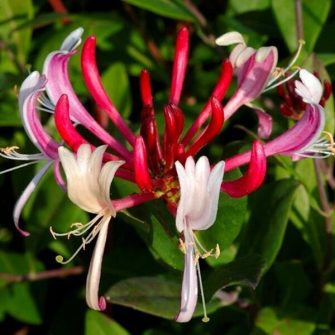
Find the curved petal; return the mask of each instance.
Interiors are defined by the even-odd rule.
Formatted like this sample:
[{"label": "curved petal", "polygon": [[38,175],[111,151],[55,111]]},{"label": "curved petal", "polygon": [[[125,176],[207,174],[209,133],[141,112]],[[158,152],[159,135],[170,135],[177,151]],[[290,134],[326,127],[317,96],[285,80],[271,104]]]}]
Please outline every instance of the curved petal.
[{"label": "curved petal", "polygon": [[194,142],[186,153],[186,156],[193,156],[197,153],[207,144],[215,138],[222,128],[224,121],[224,111],[219,100],[214,97],[211,100],[211,119],[208,125],[205,129],[194,141]]},{"label": "curved petal", "polygon": [[58,155],[58,145],[45,131],[38,116],[37,109],[36,111],[39,95],[45,90],[46,78],[35,71],[30,74],[24,81],[21,86],[19,94],[19,103],[20,113],[25,130],[34,145],[46,156],[52,159],[56,159]]},{"label": "curved petal", "polygon": [[140,135],[136,140],[134,148],[134,161],[135,179],[137,184],[141,190],[146,191],[152,191],[153,187],[149,171],[148,160],[146,148],[142,137]]},{"label": "curved petal", "polygon": [[220,46],[226,46],[234,44],[245,44],[244,38],[243,37],[240,33],[236,31],[231,31],[233,32],[229,32],[222,35],[215,40],[215,43]]},{"label": "curved petal", "polygon": [[127,160],[131,161],[131,155],[127,149],[98,124],[94,118],[89,114],[76,95],[70,82],[68,72],[68,63],[71,56],[75,54],[75,51],[70,51],[58,50],[60,51],[55,51],[49,54],[44,64],[43,72],[48,79],[46,86],[46,92],[55,105],[63,94],[67,94],[69,101],[70,115],[71,119],[77,123],[79,123],[84,127],[91,132],[104,143],[108,145],[119,154]]},{"label": "curved petal", "polygon": [[295,81],[295,92],[302,98],[305,103],[312,104],[319,104],[323,94],[323,88],[321,84],[320,80],[311,73],[308,71],[304,69],[303,69],[299,71],[299,75],[301,80],[301,82],[297,81]]},{"label": "curved petal", "polygon": [[82,70],[85,83],[90,93],[99,107],[106,112],[112,121],[119,130],[131,145],[134,145],[135,141],[135,136],[121,116],[108,96],[103,86],[97,66],[96,61],[95,52],[96,44],[96,40],[94,36],[89,36],[86,40],[83,46],[82,52],[81,63]]},{"label": "curved petal", "polygon": [[111,211],[111,215],[114,216],[116,215],[116,212],[114,208],[110,199],[110,188],[116,172],[119,167],[123,164],[124,164],[124,161],[111,161],[113,162],[109,162],[105,163],[102,169],[98,179],[100,188],[101,190],[101,195],[103,199],[104,203],[109,204],[109,208]]},{"label": "curved petal", "polygon": [[99,288],[101,273],[101,268],[104,251],[108,232],[108,228],[111,217],[102,217],[101,227],[95,246],[93,254],[91,260],[86,283],[86,301],[89,307],[93,309],[102,311],[106,309],[106,301],[104,297],[99,297]]},{"label": "curved petal", "polygon": [[185,234],[186,253],[184,259],[185,260],[182,284],[180,309],[178,314],[175,319],[178,322],[188,322],[192,317],[194,313],[197,302],[198,296],[198,291],[197,278],[196,265],[194,261],[194,247],[191,241],[186,237],[189,234]]},{"label": "curved petal", "polygon": [[60,186],[62,190],[66,192],[66,184],[62,176],[60,169],[60,161],[58,160],[56,160],[54,164],[54,174],[55,180],[58,186]]},{"label": "curved petal", "polygon": [[267,83],[277,62],[278,56],[277,49],[273,47],[269,47],[264,50],[260,49],[250,57],[248,61],[246,61],[238,71],[239,83],[238,89],[233,96],[224,107],[226,120],[241,106],[255,99],[260,95]]},{"label": "curved petal", "polygon": [[[231,63],[229,60],[225,60],[222,65],[222,69],[220,75],[220,77],[211,94],[211,97],[214,97],[220,101],[223,99],[230,85],[232,79],[233,73],[233,68]],[[182,145],[188,145],[196,133],[200,128],[207,120],[211,113],[212,102],[210,98],[204,107],[197,118],[191,126],[185,135],[182,140]],[[226,118],[226,112],[225,115]]]},{"label": "curved petal", "polygon": [[26,187],[17,201],[14,208],[13,214],[13,218],[15,226],[20,233],[24,236],[30,236],[29,232],[22,230],[19,226],[19,222],[22,210],[25,205],[33,192],[36,188],[41,179],[46,173],[49,168],[52,164],[54,162],[50,161],[45,164],[29,183]]},{"label": "curved petal", "polygon": [[265,151],[267,156],[278,153],[287,154],[293,154],[305,151],[309,147],[320,137],[325,125],[325,117],[323,108],[319,105],[306,105],[306,109],[302,117],[295,125],[285,132],[265,145]]},{"label": "curved petal", "polygon": [[176,226],[178,231],[181,232],[185,227],[185,221],[187,218],[188,226],[193,230],[203,230],[209,228],[214,222],[216,217],[220,190],[224,171],[224,162],[222,161],[215,165],[211,172],[210,167],[207,157],[202,156],[195,165],[193,158],[189,156],[186,161],[185,168],[178,162],[175,163],[180,189],[180,198],[177,209],[176,216]]},{"label": "curved petal", "polygon": [[[264,147],[266,157],[276,154],[284,154],[292,156],[298,153],[303,153],[317,141],[323,131],[325,122],[324,109],[319,105],[306,105],[306,109],[301,119],[292,127],[277,137],[265,144]],[[226,160],[226,171],[228,171],[245,164],[250,161],[250,151],[231,157]]]},{"label": "curved petal", "polygon": [[265,139],[269,138],[272,132],[272,117],[261,108],[250,103],[246,105],[249,107],[255,112],[258,119],[258,126],[257,133],[260,138],[264,138]]},{"label": "curved petal", "polygon": [[[77,131],[72,122],[70,118],[69,109],[69,103],[67,95],[63,94],[59,99],[56,105],[55,110],[54,116],[55,122],[56,127],[60,135],[66,144],[70,146],[70,147],[75,153],[79,147],[83,144],[89,144],[87,140],[83,138],[81,134]],[[105,153],[104,158],[107,160],[119,160],[120,158],[116,156],[109,153]],[[93,151],[96,147],[91,144],[91,148]]]},{"label": "curved petal", "polygon": [[223,182],[221,186],[221,191],[226,193],[232,197],[242,197],[256,190],[263,183],[266,173],[266,158],[263,146],[259,141],[255,141],[252,147],[250,163],[247,172],[240,178],[236,180]]},{"label": "curved petal", "polygon": [[186,70],[188,58],[189,42],[189,32],[187,27],[182,27],[178,33],[176,43],[174,59],[172,75],[170,94],[169,99],[169,103],[176,105],[180,104],[179,103],[184,81]]}]

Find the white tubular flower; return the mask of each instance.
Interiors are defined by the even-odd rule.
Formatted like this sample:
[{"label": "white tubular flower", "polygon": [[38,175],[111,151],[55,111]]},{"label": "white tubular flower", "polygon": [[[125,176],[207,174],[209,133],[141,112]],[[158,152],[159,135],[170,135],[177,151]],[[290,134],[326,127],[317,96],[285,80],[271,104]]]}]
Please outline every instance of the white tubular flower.
[{"label": "white tubular flower", "polygon": [[302,81],[295,81],[295,92],[302,98],[305,103],[310,104],[319,104],[323,94],[323,88],[321,83],[320,80],[311,73],[305,69],[301,69],[299,72],[299,76],[301,80]]},{"label": "white tubular flower", "polygon": [[61,236],[67,236],[68,238],[72,235],[79,236],[86,234],[82,239],[82,244],[72,256],[69,260],[63,261],[63,256],[57,256],[57,261],[63,264],[70,262],[78,253],[98,235],[90,265],[86,285],[86,301],[90,308],[97,310],[104,310],[106,306],[105,298],[98,296],[102,260],[108,231],[108,227],[111,217],[117,215],[110,199],[110,186],[116,171],[125,162],[121,161],[112,161],[108,162],[103,165],[103,156],[107,146],[100,146],[92,152],[89,144],[84,144],[80,146],[76,155],[64,147],[59,147],[59,157],[65,173],[67,181],[67,189],[68,195],[71,201],[82,209],[88,212],[96,215],[91,221],[85,224],[79,223],[72,224],[70,232],[64,233],[55,233],[51,227],[51,232],[54,238]]},{"label": "white tubular flower", "polygon": [[181,304],[179,313],[176,318],[176,322],[188,322],[192,317],[197,303],[198,291],[197,281],[199,280],[199,284],[204,310],[204,322],[209,321],[206,312],[199,265],[198,261],[199,257],[205,258],[210,255],[218,256],[219,252],[218,246],[215,252],[205,250],[193,232],[193,230],[205,230],[212,226],[216,219],[220,189],[224,172],[224,162],[222,161],[216,164],[212,170],[207,157],[203,156],[195,163],[192,157],[188,157],[184,168],[179,162],[175,163],[180,186],[180,198],[177,210],[176,219],[176,227],[179,232],[183,232],[184,236],[183,248],[185,252],[185,261],[181,297]]}]

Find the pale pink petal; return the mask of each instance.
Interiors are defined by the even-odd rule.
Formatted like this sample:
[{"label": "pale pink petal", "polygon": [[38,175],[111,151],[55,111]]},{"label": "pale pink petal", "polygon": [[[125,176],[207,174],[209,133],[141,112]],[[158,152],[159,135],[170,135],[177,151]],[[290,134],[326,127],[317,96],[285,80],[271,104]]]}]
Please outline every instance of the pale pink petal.
[{"label": "pale pink petal", "polygon": [[182,323],[187,322],[191,319],[194,313],[196,307],[198,295],[197,274],[196,269],[196,265],[194,261],[194,247],[191,240],[186,237],[189,234],[185,234],[186,253],[184,258],[185,260],[183,276],[181,296],[181,300],[180,309],[178,314],[175,320]]},{"label": "pale pink petal", "polygon": [[222,35],[215,40],[215,43],[220,46],[226,46],[234,44],[245,44],[244,38],[243,37],[240,33],[236,31],[231,31],[233,32],[229,32]]},{"label": "pale pink petal", "polygon": [[301,80],[301,82],[297,81],[295,81],[296,89],[296,93],[301,96],[304,102],[309,103],[319,104],[323,94],[323,88],[321,84],[320,80],[311,73],[308,71],[304,69],[303,69],[299,71],[299,75]]},{"label": "pale pink petal", "polygon": [[29,236],[30,234],[26,231],[22,230],[19,226],[19,222],[22,210],[25,205],[29,199],[31,195],[36,188],[38,184],[41,179],[46,173],[49,168],[52,164],[54,162],[50,161],[45,164],[29,183],[26,187],[25,189],[20,196],[15,205],[13,213],[13,217],[15,226],[20,233],[24,236]]},{"label": "pale pink petal", "polygon": [[52,159],[56,159],[57,157],[58,144],[47,134],[42,125],[37,112],[38,99],[45,89],[46,82],[46,78],[35,71],[30,74],[21,85],[19,96],[19,103],[20,113],[25,130],[34,145],[46,156]]},{"label": "pale pink petal", "polygon": [[55,105],[63,94],[67,94],[69,101],[71,119],[75,122],[79,123],[102,141],[107,144],[119,154],[131,162],[131,156],[128,150],[98,124],[81,103],[74,91],[69,79],[68,70],[68,63],[71,56],[74,55],[75,51],[68,52],[70,51],[59,50],[49,54],[44,64],[43,72],[48,79],[46,86],[46,90],[48,95]]},{"label": "pale pink petal", "polygon": [[261,108],[248,103],[248,107],[252,108],[254,112],[255,112],[258,119],[258,126],[257,133],[259,137],[265,139],[269,138],[272,132],[272,117]]},{"label": "pale pink petal", "polygon": [[257,53],[252,55],[248,60],[244,62],[238,73],[239,85],[236,92],[228,102],[224,108],[225,120],[226,120],[241,106],[250,102],[259,96],[262,92],[272,74],[273,70],[276,65],[278,57],[276,48],[270,46],[269,50],[262,51],[260,58],[263,61],[257,62]]},{"label": "pale pink petal", "polygon": [[95,246],[93,254],[91,260],[86,283],[86,301],[89,307],[95,310],[105,310],[106,306],[106,302],[104,297],[99,297],[99,289],[101,273],[101,268],[104,251],[108,232],[110,217],[104,217],[101,223],[101,227]]},{"label": "pale pink petal", "polygon": [[101,170],[101,172],[98,180],[101,191],[101,195],[103,198],[104,203],[110,203],[109,207],[112,211],[112,216],[115,216],[116,212],[112,205],[110,198],[110,187],[116,172],[119,167],[124,164],[124,161],[112,161],[105,163],[105,164]]},{"label": "pale pink petal", "polygon": [[[323,108],[318,105],[307,105],[304,113],[301,119],[292,127],[280,135],[264,145],[265,154],[267,157],[276,154],[283,154],[293,156],[299,153],[309,152],[308,150],[320,137],[325,125],[325,117]],[[250,161],[250,151],[231,157],[226,160],[226,171],[230,170],[247,163]]]}]

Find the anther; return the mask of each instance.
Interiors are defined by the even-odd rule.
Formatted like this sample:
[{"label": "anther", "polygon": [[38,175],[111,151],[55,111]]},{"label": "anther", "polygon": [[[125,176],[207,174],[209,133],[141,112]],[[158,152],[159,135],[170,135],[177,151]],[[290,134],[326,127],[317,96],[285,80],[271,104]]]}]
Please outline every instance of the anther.
[{"label": "anther", "polygon": [[11,147],[0,148],[0,152],[4,153],[4,154],[8,155],[15,151],[19,149],[19,147],[17,146],[9,146]]}]

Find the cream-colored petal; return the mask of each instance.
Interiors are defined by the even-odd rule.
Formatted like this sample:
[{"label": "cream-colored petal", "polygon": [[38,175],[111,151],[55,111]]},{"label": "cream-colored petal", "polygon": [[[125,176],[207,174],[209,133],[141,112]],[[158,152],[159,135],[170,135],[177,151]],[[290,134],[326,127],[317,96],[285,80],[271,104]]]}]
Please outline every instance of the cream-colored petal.
[{"label": "cream-colored petal", "polygon": [[310,93],[303,96],[302,95],[303,100],[307,103],[312,103],[319,104],[320,101],[322,97],[323,92],[323,88],[319,79],[318,78],[308,71],[304,69],[301,69],[299,73],[300,78],[302,82],[305,86],[309,92]]},{"label": "cream-colored petal", "polygon": [[81,43],[81,38],[84,31],[85,30],[81,27],[79,27],[68,35],[63,42],[61,46],[60,50],[68,52],[70,52],[76,49]]},{"label": "cream-colored petal", "polygon": [[222,35],[215,40],[215,43],[220,46],[226,46],[234,44],[245,44],[244,38],[243,37],[239,32],[233,31],[234,32],[229,32]]},{"label": "cream-colored petal", "polygon": [[91,260],[86,282],[86,301],[89,307],[96,310],[104,310],[106,307],[106,302],[104,298],[99,296],[99,288],[101,273],[101,268],[104,251],[107,237],[108,231],[109,222],[111,218],[109,217],[103,217],[100,230],[95,246],[93,254]]},{"label": "cream-colored petal", "polygon": [[111,212],[112,217],[113,215],[114,217],[116,213],[112,205],[110,198],[110,187],[113,179],[118,168],[126,162],[123,161],[110,161],[105,164],[102,169],[99,178],[99,183],[102,199],[106,205],[107,205]]}]

